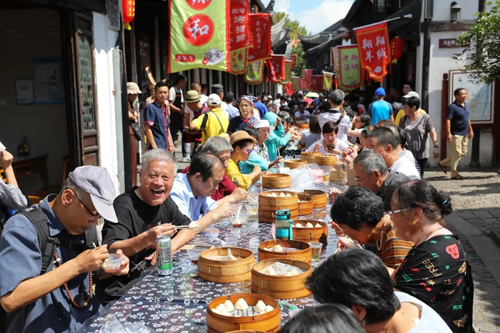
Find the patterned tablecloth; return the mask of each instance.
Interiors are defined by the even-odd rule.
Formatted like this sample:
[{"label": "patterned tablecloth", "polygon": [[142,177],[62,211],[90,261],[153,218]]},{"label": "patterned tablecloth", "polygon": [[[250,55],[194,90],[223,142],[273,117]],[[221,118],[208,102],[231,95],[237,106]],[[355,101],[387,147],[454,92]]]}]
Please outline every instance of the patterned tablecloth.
[{"label": "patterned tablecloth", "polygon": [[[178,252],[173,255],[173,275],[166,277],[158,276],[156,267],[149,268],[143,276],[130,284],[121,292],[123,296],[118,300],[104,308],[101,312],[87,321],[79,332],[105,332],[114,317],[121,323],[140,323],[156,332],[173,332],[177,333],[190,332],[207,332],[206,319],[206,308],[212,299],[220,296],[245,293],[251,293],[251,281],[249,280],[240,283],[224,284],[208,282],[198,277],[197,272],[198,266],[192,263],[186,252]],[[200,245],[226,246],[225,240],[228,235],[236,236],[238,241],[236,246],[252,250],[257,261],[258,257],[257,249],[260,243],[271,238],[271,224],[258,222],[258,216],[246,212],[251,206],[255,209],[256,205],[252,200],[248,200],[243,206],[242,213],[247,221],[241,228],[234,228],[229,221],[224,221],[213,226],[196,236],[192,243]],[[280,301],[282,312],[282,324],[286,322],[294,310],[315,304],[312,295],[304,298]],[[328,243],[318,262],[313,262],[313,269],[336,250],[337,237],[328,222]],[[328,215],[330,205],[324,208],[316,209],[310,216],[300,216],[299,219],[321,220],[327,222],[331,221]],[[343,188],[334,184],[316,184],[308,188],[328,190],[333,187]],[[259,185],[252,187],[250,191],[253,198],[257,198],[258,194],[261,190]]]}]

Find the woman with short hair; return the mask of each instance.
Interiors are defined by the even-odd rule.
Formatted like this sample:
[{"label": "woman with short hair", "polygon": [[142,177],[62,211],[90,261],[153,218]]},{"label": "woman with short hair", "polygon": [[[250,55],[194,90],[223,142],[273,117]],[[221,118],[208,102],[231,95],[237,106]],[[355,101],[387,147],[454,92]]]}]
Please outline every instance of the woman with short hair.
[{"label": "woman with short hair", "polygon": [[256,140],[245,131],[237,131],[231,135],[230,142],[234,150],[231,154],[226,170],[226,174],[233,183],[238,187],[245,189],[247,189],[260,178],[261,172],[261,168],[258,166],[254,166],[252,173],[245,175],[241,173],[239,166],[240,161],[244,162],[248,160],[249,156],[253,151]]}]

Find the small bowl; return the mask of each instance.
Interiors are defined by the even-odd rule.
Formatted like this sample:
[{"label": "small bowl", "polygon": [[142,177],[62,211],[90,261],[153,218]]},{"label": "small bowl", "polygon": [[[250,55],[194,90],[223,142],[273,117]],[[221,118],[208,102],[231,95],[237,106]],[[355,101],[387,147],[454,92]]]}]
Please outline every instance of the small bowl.
[{"label": "small bowl", "polygon": [[195,247],[191,249],[186,250],[190,259],[193,263],[197,263],[199,258],[200,253],[206,250],[206,248],[200,247]]},{"label": "small bowl", "polygon": [[123,255],[111,254],[110,253],[108,259],[105,260],[102,267],[105,272],[112,273],[118,271],[121,265],[123,259]]}]

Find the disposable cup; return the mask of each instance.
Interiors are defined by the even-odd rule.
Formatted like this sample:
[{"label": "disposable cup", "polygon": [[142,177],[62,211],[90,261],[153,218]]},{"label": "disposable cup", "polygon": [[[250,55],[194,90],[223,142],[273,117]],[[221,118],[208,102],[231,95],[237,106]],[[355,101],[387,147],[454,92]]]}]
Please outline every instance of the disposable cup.
[{"label": "disposable cup", "polygon": [[323,244],[319,242],[309,242],[309,244],[311,248],[311,260],[314,261],[318,261],[320,258],[320,256]]},{"label": "disposable cup", "polygon": [[121,263],[123,259],[123,255],[111,254],[110,254],[108,259],[106,259],[102,266],[102,267],[105,272],[112,273],[118,271],[121,265]]}]

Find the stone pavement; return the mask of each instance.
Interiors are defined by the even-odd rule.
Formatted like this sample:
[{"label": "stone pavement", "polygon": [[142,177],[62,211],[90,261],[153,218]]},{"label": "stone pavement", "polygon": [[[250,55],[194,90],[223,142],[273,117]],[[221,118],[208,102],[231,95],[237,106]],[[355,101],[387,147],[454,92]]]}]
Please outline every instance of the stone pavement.
[{"label": "stone pavement", "polygon": [[459,236],[464,247],[472,267],[475,287],[474,312],[474,326],[477,332],[500,333],[500,313],[497,308],[500,304],[500,248],[493,240],[491,229],[500,228],[500,177],[497,173],[498,170],[472,169],[467,169],[460,173],[467,178],[463,180],[451,180],[440,171],[427,171],[424,178],[442,191],[447,191],[451,196],[451,200],[454,212],[446,218],[447,227]]}]

